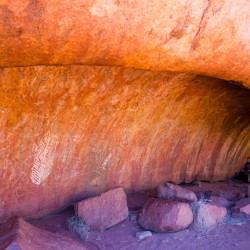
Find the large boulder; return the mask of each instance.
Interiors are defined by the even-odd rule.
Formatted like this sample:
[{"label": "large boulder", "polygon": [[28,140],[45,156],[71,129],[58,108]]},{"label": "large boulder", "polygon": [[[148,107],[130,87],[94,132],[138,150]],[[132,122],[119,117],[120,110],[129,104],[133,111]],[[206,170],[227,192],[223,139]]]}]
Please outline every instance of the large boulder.
[{"label": "large boulder", "polygon": [[[21,218],[14,217],[6,222],[4,225],[0,226],[0,250],[4,250],[7,249],[12,250],[16,249],[25,250],[66,250],[70,249],[79,250],[94,250],[99,249],[95,246],[87,246],[84,242],[79,242],[71,238],[66,237],[61,235],[52,233],[38,228],[32,225],[25,221]],[[88,245],[93,245],[89,243],[88,243]]]},{"label": "large boulder", "polygon": [[196,194],[192,191],[181,187],[170,183],[167,183],[163,185],[159,185],[157,192],[157,196],[162,199],[172,200],[177,199],[184,200],[192,202],[198,201],[197,200]]},{"label": "large boulder", "polygon": [[123,188],[119,187],[108,191],[96,197],[89,198],[77,203],[75,206],[76,213],[87,225],[91,227],[91,229],[98,230],[104,230],[109,228],[115,225],[124,220],[128,217],[128,211],[126,195]]},{"label": "large boulder", "polygon": [[189,204],[180,202],[161,200],[163,199],[157,199],[151,198],[153,199],[148,200],[144,206],[139,216],[139,220],[138,221],[141,226],[145,229],[150,230],[156,232],[173,232],[182,230],[188,227],[192,223],[193,219],[193,215]]}]

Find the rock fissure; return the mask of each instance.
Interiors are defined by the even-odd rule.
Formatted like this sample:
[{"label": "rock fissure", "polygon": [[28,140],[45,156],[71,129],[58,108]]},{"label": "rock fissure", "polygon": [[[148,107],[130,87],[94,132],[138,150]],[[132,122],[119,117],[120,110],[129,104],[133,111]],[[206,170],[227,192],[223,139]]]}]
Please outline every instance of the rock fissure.
[{"label": "rock fissure", "polygon": [[203,29],[204,29],[208,20],[208,16],[207,18],[206,16],[210,8],[210,0],[205,0],[207,1],[207,5],[204,10],[199,23],[198,28],[196,32],[192,43],[191,50],[195,50],[196,49],[198,45],[197,43],[199,42],[198,39],[202,30]]}]

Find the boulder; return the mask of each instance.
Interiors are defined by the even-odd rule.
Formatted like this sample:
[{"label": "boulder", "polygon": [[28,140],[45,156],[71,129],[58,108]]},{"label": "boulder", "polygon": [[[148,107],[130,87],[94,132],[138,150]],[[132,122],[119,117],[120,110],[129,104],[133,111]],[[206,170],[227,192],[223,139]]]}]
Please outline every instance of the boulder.
[{"label": "boulder", "polygon": [[217,224],[222,223],[224,220],[227,214],[227,209],[224,207],[219,207],[211,204],[205,203],[197,203],[197,206],[193,205],[194,218],[194,222],[193,224],[195,229],[199,231],[208,231],[215,228]]},{"label": "boulder", "polygon": [[138,222],[144,229],[149,230],[156,232],[173,232],[182,230],[186,228],[191,224],[193,220],[193,216],[192,211],[189,205],[190,204],[173,201],[166,201],[166,200],[152,198],[152,199],[148,200],[144,206],[140,214],[139,213],[139,218]]},{"label": "boulder", "polygon": [[85,223],[93,229],[98,230],[104,230],[109,228],[115,225],[124,220],[128,217],[128,211],[126,195],[122,187],[117,187],[119,188],[112,189],[96,197],[89,198],[77,203],[75,206],[76,214],[81,218],[82,218]]},{"label": "boulder", "polygon": [[157,194],[158,198],[170,200],[178,199],[183,200],[194,202],[198,200],[197,199],[196,194],[192,191],[181,187],[170,183],[168,183],[164,185],[159,185],[157,192],[158,192]]},{"label": "boulder", "polygon": [[216,206],[219,207],[223,207],[228,208],[234,205],[235,203],[231,201],[229,201],[226,199],[222,197],[216,196],[211,196],[210,198],[210,202],[211,204]]},{"label": "boulder", "polygon": [[61,235],[52,233],[45,230],[40,229],[30,224],[21,218],[15,217],[10,219],[0,227],[0,250],[10,249],[31,250],[66,250],[70,249],[79,250],[86,250],[99,249],[95,246],[85,246],[85,243],[83,241],[82,243],[71,238],[66,237]]},{"label": "boulder", "polygon": [[232,213],[234,217],[250,218],[250,198],[245,198],[240,200],[239,200],[232,209]]}]

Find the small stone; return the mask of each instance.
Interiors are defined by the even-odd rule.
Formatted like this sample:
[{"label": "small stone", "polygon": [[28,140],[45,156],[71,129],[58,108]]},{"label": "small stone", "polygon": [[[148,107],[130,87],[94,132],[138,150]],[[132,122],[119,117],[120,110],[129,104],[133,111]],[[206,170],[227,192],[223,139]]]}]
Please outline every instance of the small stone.
[{"label": "small stone", "polygon": [[192,223],[193,219],[193,214],[189,204],[180,202],[161,200],[163,199],[156,199],[152,198],[147,201],[142,210],[139,216],[139,220],[138,221],[141,226],[145,229],[150,230],[156,232],[172,232],[179,231],[185,229]]},{"label": "small stone", "polygon": [[151,237],[152,236],[152,232],[150,231],[145,231],[141,232],[137,232],[136,235],[136,239],[137,237],[140,241],[141,240],[147,237]]},{"label": "small stone", "polygon": [[130,219],[130,221],[135,222],[133,221],[137,221],[138,217],[139,216],[135,213],[131,213],[129,217]]},{"label": "small stone", "polygon": [[197,199],[196,194],[192,191],[170,183],[168,183],[164,185],[160,185],[158,188],[157,193],[158,198],[170,200],[179,199],[193,202],[197,201]]}]

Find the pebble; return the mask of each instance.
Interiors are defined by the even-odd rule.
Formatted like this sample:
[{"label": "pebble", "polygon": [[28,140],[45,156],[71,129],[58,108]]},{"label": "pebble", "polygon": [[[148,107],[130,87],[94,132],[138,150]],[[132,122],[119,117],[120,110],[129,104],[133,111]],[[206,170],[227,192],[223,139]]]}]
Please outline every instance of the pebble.
[{"label": "pebble", "polygon": [[141,232],[137,232],[136,235],[136,239],[137,237],[140,241],[141,240],[147,237],[151,237],[152,236],[152,232],[150,231],[145,231]]},{"label": "pebble", "polygon": [[138,217],[137,214],[131,214],[130,217],[130,221],[137,221]]}]

